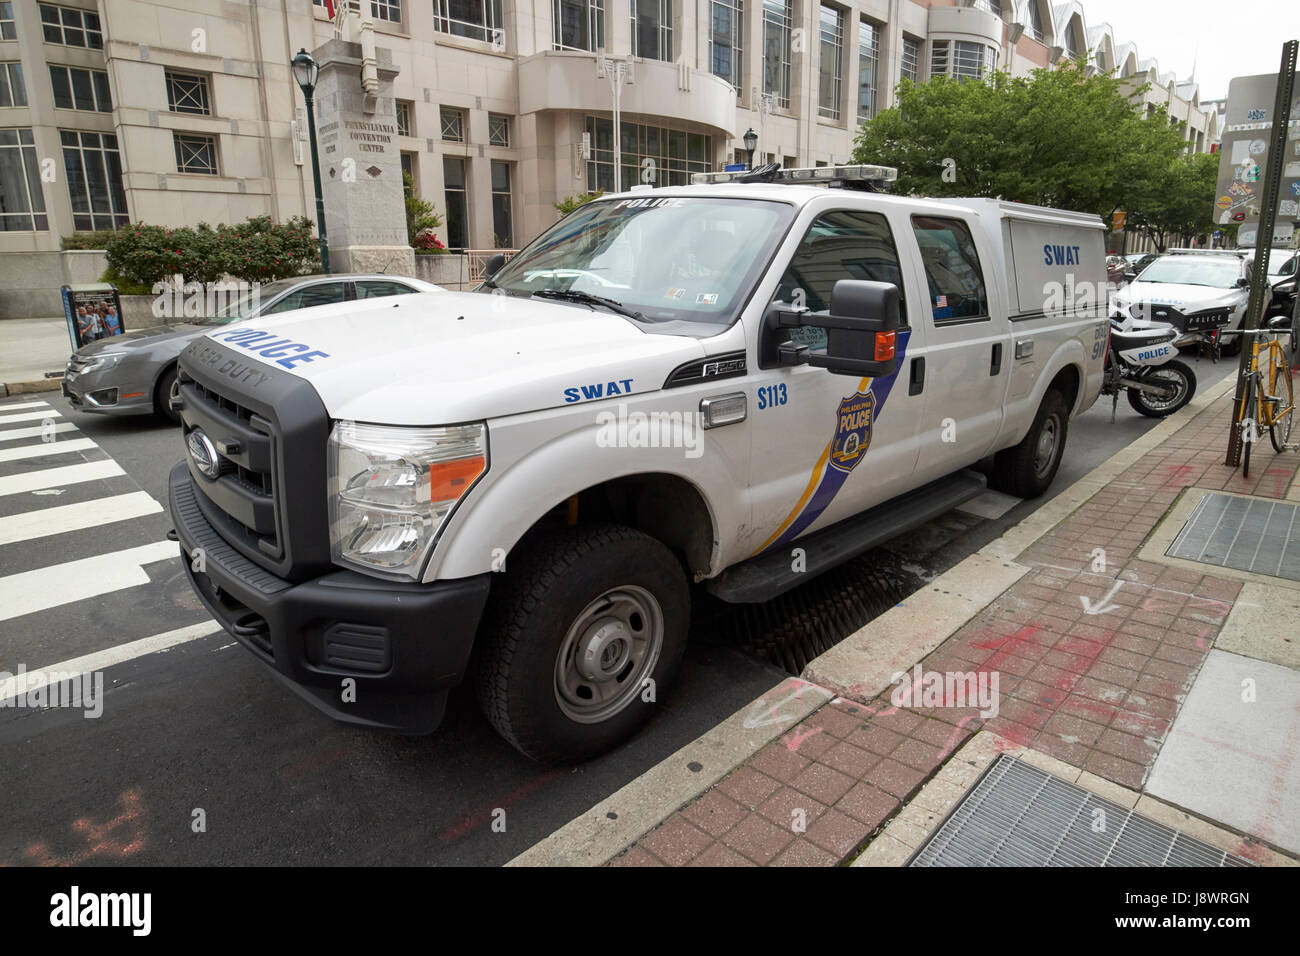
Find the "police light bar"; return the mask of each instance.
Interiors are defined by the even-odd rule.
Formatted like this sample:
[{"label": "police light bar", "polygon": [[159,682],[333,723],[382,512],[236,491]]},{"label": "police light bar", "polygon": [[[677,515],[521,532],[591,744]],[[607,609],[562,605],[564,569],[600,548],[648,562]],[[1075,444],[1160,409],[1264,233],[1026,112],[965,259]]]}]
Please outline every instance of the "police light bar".
[{"label": "police light bar", "polygon": [[[898,173],[896,168],[877,165],[856,164],[806,168],[780,169],[767,181],[779,183],[794,183],[821,184],[839,182],[893,182],[897,180]],[[751,174],[747,171],[730,172],[694,173],[692,179],[693,184],[712,184],[736,182]]]}]

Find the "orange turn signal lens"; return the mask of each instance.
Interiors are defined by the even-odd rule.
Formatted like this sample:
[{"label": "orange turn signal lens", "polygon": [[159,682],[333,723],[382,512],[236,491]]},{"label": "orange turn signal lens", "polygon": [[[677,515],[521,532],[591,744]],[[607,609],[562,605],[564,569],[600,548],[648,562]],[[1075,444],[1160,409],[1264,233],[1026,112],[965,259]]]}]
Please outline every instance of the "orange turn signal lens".
[{"label": "orange turn signal lens", "polygon": [[894,358],[896,346],[896,334],[893,330],[888,332],[877,332],[875,336],[875,361],[880,362],[890,361]]},{"label": "orange turn signal lens", "polygon": [[485,469],[485,458],[481,456],[430,464],[430,501],[435,502],[457,500]]}]

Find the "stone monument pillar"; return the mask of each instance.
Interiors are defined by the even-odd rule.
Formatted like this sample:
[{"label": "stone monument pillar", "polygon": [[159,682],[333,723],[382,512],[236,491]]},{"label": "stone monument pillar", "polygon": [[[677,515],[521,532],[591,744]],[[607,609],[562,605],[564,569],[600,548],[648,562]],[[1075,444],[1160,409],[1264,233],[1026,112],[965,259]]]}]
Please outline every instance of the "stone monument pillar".
[{"label": "stone monument pillar", "polygon": [[366,91],[362,77],[363,57],[362,44],[334,38],[312,52],[319,66],[315,103],[323,196],[332,272],[383,272],[396,275],[415,275],[414,253],[407,241],[403,184],[392,84],[400,69],[393,63],[391,49],[375,49],[378,84],[376,92]]}]

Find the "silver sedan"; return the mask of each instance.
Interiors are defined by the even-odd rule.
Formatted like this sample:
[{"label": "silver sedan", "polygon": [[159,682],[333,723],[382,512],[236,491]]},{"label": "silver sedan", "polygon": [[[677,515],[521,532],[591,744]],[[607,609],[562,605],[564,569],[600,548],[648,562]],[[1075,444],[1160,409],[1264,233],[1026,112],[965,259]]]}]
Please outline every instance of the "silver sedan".
[{"label": "silver sedan", "polygon": [[125,333],[85,344],[70,356],[61,389],[74,408],[88,412],[115,415],[159,414],[178,421],[169,403],[176,387],[176,366],[179,355],[192,340],[220,326],[252,318],[345,301],[415,293],[444,291],[440,286],[406,276],[358,275],[322,275],[280,280],[256,288],[210,316]]}]

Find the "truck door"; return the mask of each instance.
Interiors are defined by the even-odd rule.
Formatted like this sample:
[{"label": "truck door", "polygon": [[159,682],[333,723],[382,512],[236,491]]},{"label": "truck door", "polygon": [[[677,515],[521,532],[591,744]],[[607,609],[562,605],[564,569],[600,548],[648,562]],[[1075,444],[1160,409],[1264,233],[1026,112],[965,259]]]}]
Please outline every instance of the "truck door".
[{"label": "truck door", "polygon": [[911,235],[919,251],[918,267],[929,296],[914,321],[925,324],[925,351],[909,359],[909,368],[904,372],[916,389],[918,381],[925,400],[919,432],[918,481],[929,481],[975,463],[991,451],[1002,424],[1006,391],[1012,366],[1010,326],[1005,307],[995,289],[992,301],[983,266],[997,261],[990,250],[980,250],[976,237],[984,234],[961,218],[930,215],[911,216]]},{"label": "truck door", "polygon": [[[811,529],[820,529],[899,493],[910,477],[916,457],[916,433],[922,399],[909,396],[904,373],[884,379],[839,375],[807,366],[761,368],[756,357],[751,383],[751,488],[754,522],[751,554],[785,544]],[[882,213],[844,209],[818,213],[783,271],[774,299],[816,311],[829,309],[834,283],[842,278],[894,282],[903,292],[901,317],[904,327],[920,303],[908,291],[915,281],[905,280],[889,220]],[[795,337],[814,349],[825,347],[825,331],[801,329]],[[904,360],[911,329],[899,331],[897,351]]]}]

